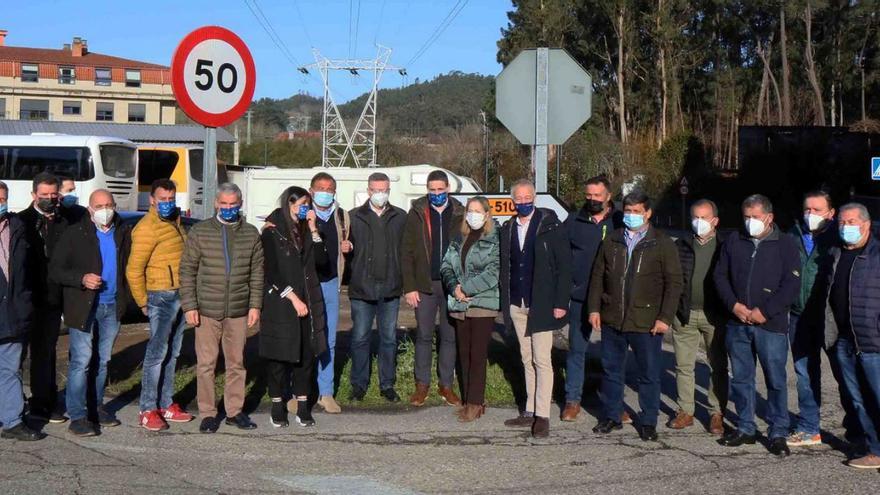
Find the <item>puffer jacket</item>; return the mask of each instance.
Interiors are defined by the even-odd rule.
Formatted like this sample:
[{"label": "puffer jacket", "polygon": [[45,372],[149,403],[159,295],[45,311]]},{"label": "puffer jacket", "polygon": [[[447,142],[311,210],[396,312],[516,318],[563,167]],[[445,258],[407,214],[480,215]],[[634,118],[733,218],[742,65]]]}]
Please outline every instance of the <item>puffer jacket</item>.
[{"label": "puffer jacket", "polygon": [[198,309],[199,314],[215,319],[244,317],[251,308],[260,309],[262,305],[264,282],[264,254],[259,232],[254,226],[241,220],[232,224],[225,224],[214,216],[193,226],[189,233],[180,263],[180,286],[181,306],[184,312]]},{"label": "puffer jacket", "polygon": [[825,345],[827,349],[835,344],[839,338],[851,339],[856,350],[861,353],[880,353],[880,276],[880,243],[872,232],[863,252],[855,260],[849,275],[850,315],[851,328],[839,328],[834,317],[830,302],[830,292],[841,253],[841,247],[836,246],[831,249],[829,255],[830,260],[820,267],[820,274],[817,280],[817,285],[821,285],[825,300]]},{"label": "puffer jacket", "polygon": [[159,291],[180,289],[179,272],[180,261],[183,251],[186,234],[180,223],[179,217],[172,220],[164,220],[159,217],[155,208],[151,207],[145,216],[135,226],[131,235],[132,241],[131,252],[126,269],[126,275],[133,300],[140,308],[147,305],[147,291]]},{"label": "puffer jacket", "polygon": [[[485,234],[470,247],[462,270],[461,252],[464,240],[460,234],[452,240],[444,258],[441,268],[441,277],[448,296],[448,312],[464,312],[471,308],[479,308],[498,311],[500,307],[499,281],[500,277],[500,255],[499,226],[495,225],[491,232]],[[452,295],[457,285],[461,285],[462,291],[470,298],[470,302],[459,302]]]}]

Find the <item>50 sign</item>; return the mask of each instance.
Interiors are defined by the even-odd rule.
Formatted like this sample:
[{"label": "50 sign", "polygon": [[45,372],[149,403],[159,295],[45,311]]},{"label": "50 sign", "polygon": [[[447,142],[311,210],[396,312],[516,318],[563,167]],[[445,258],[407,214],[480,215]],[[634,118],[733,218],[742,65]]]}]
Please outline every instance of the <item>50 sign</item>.
[{"label": "50 sign", "polygon": [[172,62],[172,89],[180,107],[192,120],[209,127],[221,127],[231,123],[243,115],[251,103],[255,87],[255,69],[252,56],[242,40],[229,30],[216,26],[207,26],[195,30],[183,39],[175,52]]}]

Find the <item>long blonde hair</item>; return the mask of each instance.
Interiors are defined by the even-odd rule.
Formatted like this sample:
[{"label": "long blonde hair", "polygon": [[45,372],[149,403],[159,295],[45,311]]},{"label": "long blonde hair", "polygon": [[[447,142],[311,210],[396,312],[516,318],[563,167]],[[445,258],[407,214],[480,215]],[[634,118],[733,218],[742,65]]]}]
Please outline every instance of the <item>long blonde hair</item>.
[{"label": "long blonde hair", "polygon": [[472,230],[467,222],[467,210],[471,203],[476,202],[480,204],[485,211],[487,215],[486,221],[482,229],[484,236],[492,232],[494,228],[494,222],[492,212],[488,200],[485,196],[475,196],[468,200],[465,206],[465,213],[462,220],[461,233],[466,238]]}]

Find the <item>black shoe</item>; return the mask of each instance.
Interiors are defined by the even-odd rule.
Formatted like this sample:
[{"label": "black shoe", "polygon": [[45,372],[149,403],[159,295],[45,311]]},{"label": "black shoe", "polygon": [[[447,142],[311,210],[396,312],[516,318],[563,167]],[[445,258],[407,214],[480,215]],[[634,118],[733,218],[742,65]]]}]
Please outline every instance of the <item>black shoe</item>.
[{"label": "black shoe", "polygon": [[54,411],[49,414],[48,422],[52,424],[62,424],[68,421],[68,417],[62,413],[58,411]]},{"label": "black shoe", "polygon": [[770,453],[776,456],[781,457],[786,457],[792,454],[787,444],[786,439],[781,437],[776,437],[778,438],[771,439],[768,449]]},{"label": "black shoe", "polygon": [[655,426],[646,426],[641,427],[640,433],[639,433],[641,440],[646,441],[657,441],[658,439],[657,431]]},{"label": "black shoe", "polygon": [[297,403],[297,412],[295,418],[296,423],[301,427],[311,427],[315,425],[315,421],[312,416],[310,408],[307,401],[303,400],[299,400]]},{"label": "black shoe", "polygon": [[622,429],[622,424],[611,420],[606,419],[599,422],[592,430],[594,433],[601,434],[606,434],[612,431]]},{"label": "black shoe", "polygon": [[349,396],[349,401],[363,401],[366,394],[366,390],[357,386],[352,386]]},{"label": "black shoe", "polygon": [[388,388],[380,391],[380,395],[385,398],[388,402],[397,403],[401,401],[401,399],[397,392],[392,388]]},{"label": "black shoe", "polygon": [[84,417],[70,422],[68,429],[68,431],[75,436],[80,437],[88,437],[95,436],[99,434],[94,424]]},{"label": "black shoe", "polygon": [[[735,430],[726,435],[719,440],[718,443],[723,446],[736,447],[743,445],[752,445],[756,443],[756,435],[747,435]],[[782,440],[784,444],[785,439]]]},{"label": "black shoe", "polygon": [[47,435],[41,432],[33,430],[23,422],[22,422],[17,425],[8,429],[3,429],[0,433],[0,438],[11,439],[22,441],[36,441],[45,438]]},{"label": "black shoe", "polygon": [[121,423],[114,414],[108,411],[103,407],[99,407],[97,410],[97,414],[98,424],[102,427],[112,427],[119,426]]},{"label": "black shoe", "polygon": [[216,417],[206,417],[202,419],[200,424],[199,431],[206,434],[215,433],[219,429],[220,423]]},{"label": "black shoe", "polygon": [[270,422],[273,427],[280,428],[285,428],[289,426],[287,410],[286,405],[281,401],[273,402],[270,417]]},{"label": "black shoe", "polygon": [[242,430],[252,430],[257,428],[257,425],[251,421],[249,417],[243,413],[239,413],[239,414],[231,418],[226,418],[225,422],[227,425],[234,426]]}]

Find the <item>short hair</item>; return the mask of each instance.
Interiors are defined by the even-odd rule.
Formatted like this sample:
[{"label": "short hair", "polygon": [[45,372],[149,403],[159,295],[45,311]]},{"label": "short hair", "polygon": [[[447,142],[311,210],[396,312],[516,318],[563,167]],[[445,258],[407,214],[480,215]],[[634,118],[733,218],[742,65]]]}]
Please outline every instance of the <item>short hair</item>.
[{"label": "short hair", "polygon": [[59,175],[56,175],[61,183],[68,181],[72,181],[75,182],[75,179],[71,176],[66,175],[62,175],[58,174]]},{"label": "short hair", "polygon": [[607,191],[611,192],[611,186],[610,182],[605,174],[596,176],[590,178],[586,181],[585,186],[596,185],[600,185],[604,186]]},{"label": "short hair", "polygon": [[527,179],[520,179],[516,181],[511,185],[510,192],[511,196],[513,196],[518,188],[523,187],[527,187],[531,188],[533,193],[536,193],[536,189],[535,184],[531,181]]},{"label": "short hair", "polygon": [[752,194],[745,199],[742,204],[742,209],[751,208],[757,206],[761,206],[762,210],[765,214],[773,213],[773,206],[769,198],[761,194]]},{"label": "short hair", "polygon": [[449,178],[447,174],[442,170],[434,170],[429,173],[427,179],[427,183],[434,181],[443,181],[448,187],[449,183]]},{"label": "short hair", "polygon": [[53,185],[60,188],[61,183],[57,176],[51,173],[47,172],[40,172],[34,177],[32,185],[32,192],[36,194],[38,186],[44,184],[49,185]]},{"label": "short hair", "polygon": [[156,191],[161,188],[162,189],[173,192],[176,192],[176,184],[172,180],[164,178],[160,178],[153,181],[151,187],[151,196],[155,196]]},{"label": "short hair", "polygon": [[314,187],[315,184],[320,181],[327,180],[332,182],[334,190],[336,189],[337,183],[334,177],[330,174],[326,172],[319,172],[313,176],[310,183],[310,187]]},{"label": "short hair", "polygon": [[370,174],[368,178],[368,183],[375,182],[389,182],[390,184],[390,179],[388,175],[382,172],[375,172]]},{"label": "short hair", "polygon": [[623,207],[628,206],[643,205],[646,211],[651,209],[651,201],[649,196],[643,191],[637,189],[624,196],[623,201]]},{"label": "short hair", "polygon": [[807,199],[814,198],[822,198],[826,200],[829,209],[833,208],[833,202],[830,195],[827,191],[821,190],[815,190],[807,192],[804,196],[804,203]]},{"label": "short hair", "polygon": [[5,182],[1,181],[0,182],[0,190],[6,191],[8,196],[9,188],[8,186]]},{"label": "short hair", "polygon": [[239,203],[242,199],[242,192],[238,185],[230,182],[226,182],[218,185],[217,192],[215,198],[219,198],[222,194],[235,194]]},{"label": "short hair", "polygon": [[857,210],[859,214],[860,219],[867,222],[871,221],[870,215],[866,207],[862,203],[851,202],[844,205],[840,207],[839,212],[841,214],[846,211]]},{"label": "short hair", "polygon": [[719,211],[718,213],[718,208],[716,203],[710,199],[706,198],[697,200],[690,208],[691,213],[698,207],[706,206],[710,206],[714,217],[718,217]]}]

